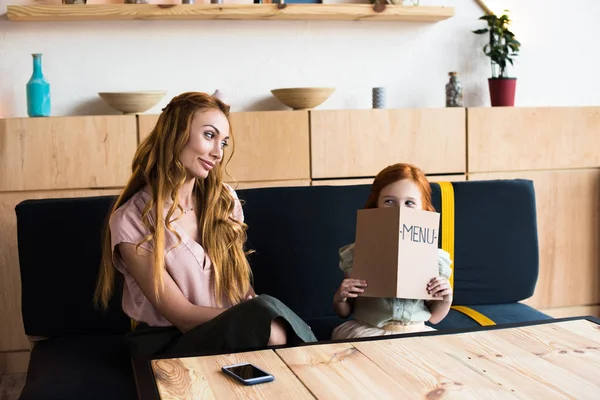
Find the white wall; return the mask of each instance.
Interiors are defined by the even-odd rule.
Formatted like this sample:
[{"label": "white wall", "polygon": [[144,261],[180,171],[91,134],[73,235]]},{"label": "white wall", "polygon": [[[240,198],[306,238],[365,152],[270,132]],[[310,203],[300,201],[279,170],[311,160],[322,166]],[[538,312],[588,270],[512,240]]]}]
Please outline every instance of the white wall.
[{"label": "white wall", "polygon": [[[371,108],[371,86],[387,86],[389,107],[444,107],[444,86],[448,71],[457,70],[464,85],[466,106],[489,105],[487,82],[489,75],[489,61],[481,52],[486,37],[470,33],[484,24],[476,19],[483,13],[473,0],[421,0],[421,5],[447,5],[456,7],[456,16],[440,23],[295,21],[159,21],[40,23],[10,22],[3,16],[0,22],[0,117],[26,117],[25,85],[32,72],[31,52],[43,53],[44,73],[51,84],[52,115],[115,114],[96,94],[100,91],[167,89],[169,94],[151,112],[158,112],[175,94],[190,90],[213,92],[217,88],[226,93],[235,111],[250,110],[285,109],[270,93],[272,88],[302,86],[334,86],[338,90],[320,108]],[[600,52],[596,41],[600,34],[600,0],[486,0],[493,10],[510,9],[514,23],[513,29],[522,43],[522,52],[511,74],[518,77],[516,106],[600,105]],[[27,3],[31,0],[0,0],[0,13],[5,13],[6,4]]]}]

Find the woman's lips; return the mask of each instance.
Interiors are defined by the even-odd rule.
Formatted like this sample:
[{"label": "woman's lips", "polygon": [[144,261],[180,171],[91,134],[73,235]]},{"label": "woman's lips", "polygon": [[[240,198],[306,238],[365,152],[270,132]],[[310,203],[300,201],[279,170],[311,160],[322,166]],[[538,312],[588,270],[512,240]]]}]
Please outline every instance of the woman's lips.
[{"label": "woman's lips", "polygon": [[212,169],[214,166],[214,164],[208,161],[200,159],[200,160],[204,167],[208,170]]}]

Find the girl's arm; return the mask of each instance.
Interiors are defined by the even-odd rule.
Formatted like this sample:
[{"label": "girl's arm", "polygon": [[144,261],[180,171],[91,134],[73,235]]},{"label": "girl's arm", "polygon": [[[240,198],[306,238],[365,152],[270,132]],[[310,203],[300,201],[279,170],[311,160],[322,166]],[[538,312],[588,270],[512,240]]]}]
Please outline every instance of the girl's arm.
[{"label": "girl's arm", "polygon": [[345,318],[351,314],[354,303],[354,299],[364,292],[364,287],[366,287],[366,281],[363,280],[350,278],[347,272],[344,272],[345,278],[340,286],[334,295],[334,308],[336,312],[340,317]]},{"label": "girl's arm", "polygon": [[451,296],[449,300],[445,299],[441,301],[437,300],[429,301],[426,302],[427,307],[430,309],[431,315],[429,321],[433,324],[437,324],[443,320],[447,315],[450,309],[452,302]]},{"label": "girl's arm", "polygon": [[431,280],[428,285],[428,291],[436,297],[442,297],[442,300],[432,300],[424,302],[431,312],[431,316],[429,320],[432,324],[436,324],[442,321],[447,315],[452,304],[453,296],[452,288],[450,286],[448,279],[441,277],[436,277]]},{"label": "girl's arm", "polygon": [[160,302],[158,302],[155,293],[155,286],[152,274],[154,263],[152,253],[140,248],[136,253],[135,245],[130,243],[121,243],[117,247],[126,265],[128,270],[137,283],[143,293],[154,307],[158,310],[160,314],[168,320],[181,331],[185,332],[221,314],[226,309],[200,306],[190,303],[173,280],[169,274],[165,271],[163,275],[164,283],[163,289],[159,290]]}]

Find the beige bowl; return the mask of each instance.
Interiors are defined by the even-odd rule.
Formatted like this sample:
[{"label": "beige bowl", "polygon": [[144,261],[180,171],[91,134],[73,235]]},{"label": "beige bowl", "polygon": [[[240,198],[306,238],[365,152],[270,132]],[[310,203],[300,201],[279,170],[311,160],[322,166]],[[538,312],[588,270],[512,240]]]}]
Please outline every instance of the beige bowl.
[{"label": "beige bowl", "polygon": [[335,90],[335,88],[283,88],[271,90],[271,93],[278,99],[287,106],[297,110],[314,108],[326,101]]},{"label": "beige bowl", "polygon": [[130,114],[143,113],[154,106],[163,98],[167,91],[140,91],[138,92],[100,92],[98,94],[108,105],[124,114]]}]

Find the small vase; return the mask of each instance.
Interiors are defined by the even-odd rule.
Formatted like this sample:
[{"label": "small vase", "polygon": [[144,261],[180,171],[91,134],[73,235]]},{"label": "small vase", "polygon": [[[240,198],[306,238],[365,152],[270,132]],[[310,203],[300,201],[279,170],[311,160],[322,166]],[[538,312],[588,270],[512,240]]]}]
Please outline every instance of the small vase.
[{"label": "small vase", "polygon": [[463,107],[463,94],[462,85],[457,77],[459,73],[455,72],[449,72],[450,79],[445,88],[446,90],[446,107]]},{"label": "small vase", "polygon": [[27,96],[27,108],[29,117],[46,117],[50,116],[51,108],[50,89],[50,85],[43,75],[42,68],[41,54],[32,54],[33,58],[33,72],[31,77],[26,86]]},{"label": "small vase", "polygon": [[381,87],[374,87],[376,88],[372,88],[372,108],[374,109],[378,109],[385,108],[385,88]]}]

